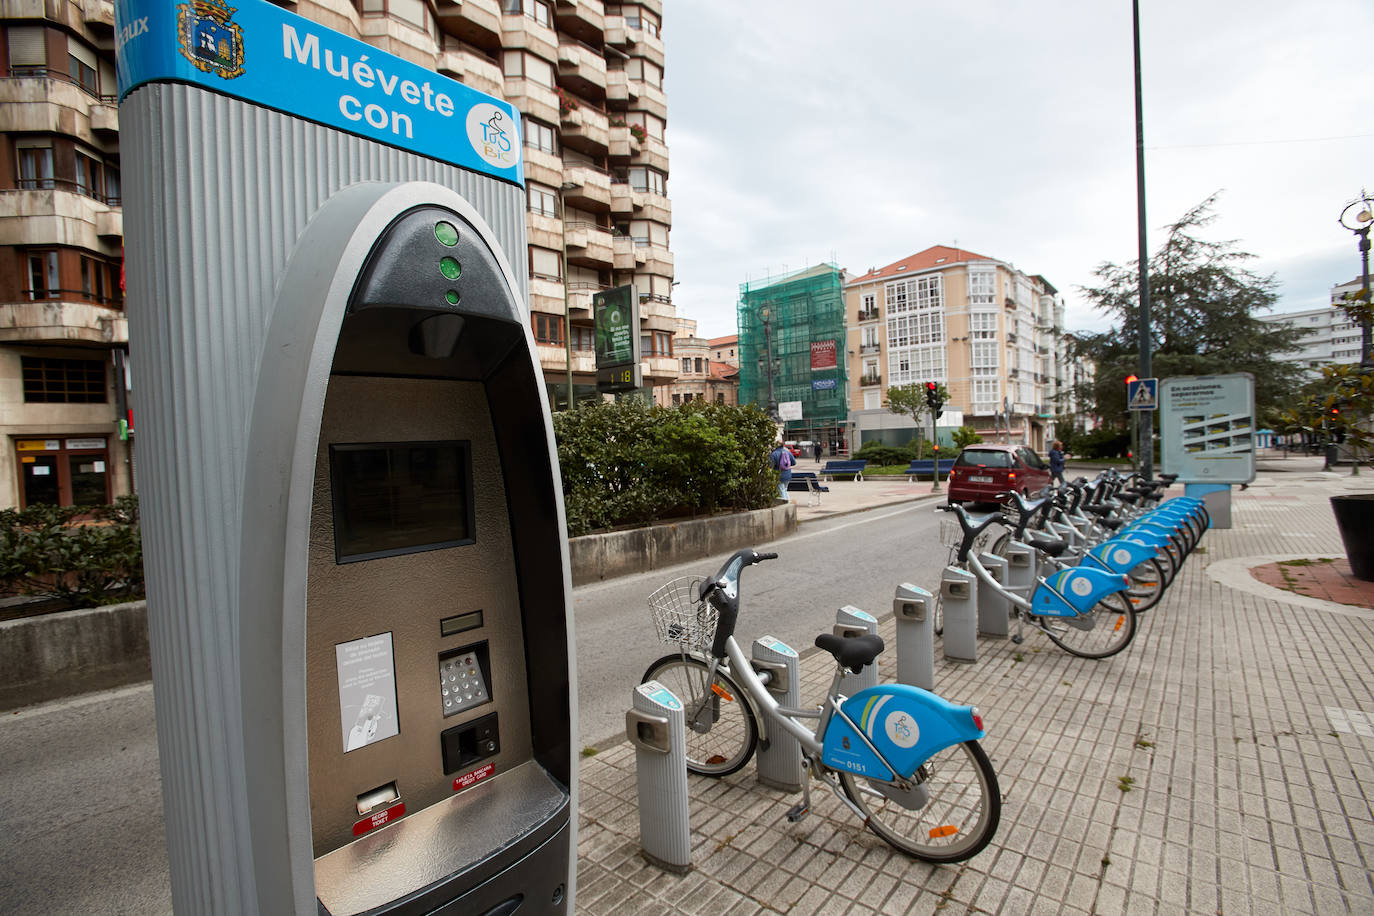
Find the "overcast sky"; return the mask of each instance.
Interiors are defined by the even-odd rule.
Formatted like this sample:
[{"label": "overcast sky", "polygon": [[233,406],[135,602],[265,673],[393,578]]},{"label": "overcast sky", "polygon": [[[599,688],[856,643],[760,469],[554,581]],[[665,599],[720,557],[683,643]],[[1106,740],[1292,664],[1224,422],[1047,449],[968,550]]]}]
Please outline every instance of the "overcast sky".
[{"label": "overcast sky", "polygon": [[[734,334],[739,284],[829,260],[857,274],[936,244],[956,245],[1045,277],[1064,294],[1070,331],[1105,326],[1078,290],[1101,262],[1127,263],[1137,252],[1131,3],[1127,0],[882,0],[692,0],[664,4],[670,172],[678,314],[698,321],[702,337]],[[1279,280],[1279,312],[1328,304],[1330,287],[1359,275],[1357,240],[1336,222],[1343,205],[1374,184],[1373,1],[1362,0],[1142,0],[1141,9],[1149,250],[1155,251],[1167,225],[1214,191],[1222,191],[1209,239],[1233,239],[1258,257],[1250,266]]]}]

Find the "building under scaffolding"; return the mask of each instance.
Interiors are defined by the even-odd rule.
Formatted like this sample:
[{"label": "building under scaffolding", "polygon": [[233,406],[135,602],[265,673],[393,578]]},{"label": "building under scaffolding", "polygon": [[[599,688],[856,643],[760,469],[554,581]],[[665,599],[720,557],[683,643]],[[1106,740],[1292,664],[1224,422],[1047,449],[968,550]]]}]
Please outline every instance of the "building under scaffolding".
[{"label": "building under scaffolding", "polygon": [[843,271],[830,263],[776,277],[741,284],[738,308],[740,403],[751,402],[785,417],[785,439],[818,441],[832,454],[848,450],[845,424],[848,416]]}]

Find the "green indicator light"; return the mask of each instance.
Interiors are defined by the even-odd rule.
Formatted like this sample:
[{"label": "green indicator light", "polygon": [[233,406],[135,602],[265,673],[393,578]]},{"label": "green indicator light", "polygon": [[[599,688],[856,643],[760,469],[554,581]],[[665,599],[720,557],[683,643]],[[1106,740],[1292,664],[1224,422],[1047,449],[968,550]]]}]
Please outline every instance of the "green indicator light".
[{"label": "green indicator light", "polygon": [[457,305],[460,301],[460,297],[458,292],[454,290],[449,290],[445,293],[445,297],[448,302],[453,305]]},{"label": "green indicator light", "polygon": [[447,247],[452,247],[457,244],[458,238],[458,232],[455,226],[445,221],[441,221],[435,224],[435,236],[440,243]]},{"label": "green indicator light", "polygon": [[446,256],[440,260],[440,269],[442,274],[447,278],[451,280],[457,280],[461,273],[461,267],[458,261],[454,257]]}]

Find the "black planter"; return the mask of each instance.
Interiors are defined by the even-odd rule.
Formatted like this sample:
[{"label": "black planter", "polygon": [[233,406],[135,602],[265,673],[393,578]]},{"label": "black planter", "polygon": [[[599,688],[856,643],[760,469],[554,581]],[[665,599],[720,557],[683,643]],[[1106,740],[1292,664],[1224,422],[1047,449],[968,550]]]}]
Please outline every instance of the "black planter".
[{"label": "black planter", "polygon": [[1334,515],[1353,574],[1357,579],[1374,582],[1374,492],[1330,497]]}]

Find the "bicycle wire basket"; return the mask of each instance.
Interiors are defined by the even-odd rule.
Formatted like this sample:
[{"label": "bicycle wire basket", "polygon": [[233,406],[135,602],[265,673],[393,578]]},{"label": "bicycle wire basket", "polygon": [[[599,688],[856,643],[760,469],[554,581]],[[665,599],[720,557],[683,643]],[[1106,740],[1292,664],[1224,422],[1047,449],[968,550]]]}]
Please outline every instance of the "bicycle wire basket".
[{"label": "bicycle wire basket", "polygon": [[705,577],[687,576],[672,580],[654,591],[648,599],[654,623],[661,642],[680,645],[684,651],[692,650],[708,652],[713,642],[719,612],[707,602],[697,600],[698,589]]},{"label": "bicycle wire basket", "polygon": [[940,519],[939,528],[940,543],[947,547],[957,547],[961,544],[963,537],[963,530],[957,519],[949,517]]}]

